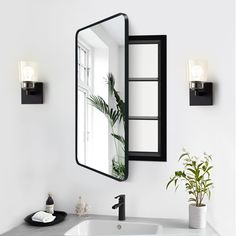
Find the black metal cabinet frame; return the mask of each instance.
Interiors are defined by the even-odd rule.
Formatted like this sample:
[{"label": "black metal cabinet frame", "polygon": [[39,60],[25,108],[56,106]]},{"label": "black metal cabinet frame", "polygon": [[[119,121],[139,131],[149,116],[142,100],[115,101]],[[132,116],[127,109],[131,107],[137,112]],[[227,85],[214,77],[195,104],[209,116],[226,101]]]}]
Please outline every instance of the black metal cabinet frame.
[{"label": "black metal cabinet frame", "polygon": [[129,116],[129,120],[158,120],[158,152],[150,152],[130,151],[128,152],[129,160],[150,161],[167,161],[166,152],[166,112],[167,114],[166,107],[166,95],[167,81],[166,83],[167,75],[167,50],[166,43],[167,39],[166,35],[139,35],[135,36],[129,36],[128,44],[158,44],[158,78],[129,78],[129,82],[139,81],[143,81],[147,82],[150,81],[154,81],[158,82],[158,117],[148,116],[136,116],[138,117]]}]

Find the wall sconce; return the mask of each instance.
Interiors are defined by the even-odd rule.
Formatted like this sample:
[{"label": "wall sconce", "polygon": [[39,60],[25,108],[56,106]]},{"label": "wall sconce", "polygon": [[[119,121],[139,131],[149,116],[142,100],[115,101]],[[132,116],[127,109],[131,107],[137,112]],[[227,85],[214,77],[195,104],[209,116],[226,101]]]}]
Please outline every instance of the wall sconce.
[{"label": "wall sconce", "polygon": [[189,60],[188,65],[188,71],[189,87],[190,97],[189,95],[190,101],[190,106],[203,105],[213,105],[213,90],[212,92],[213,83],[209,82],[207,82],[207,76],[208,66],[207,61],[201,60]]},{"label": "wall sconce", "polygon": [[20,61],[19,64],[19,77],[21,85],[21,104],[42,104],[43,102],[43,84],[42,82],[38,82],[38,67],[37,63],[28,61]]}]

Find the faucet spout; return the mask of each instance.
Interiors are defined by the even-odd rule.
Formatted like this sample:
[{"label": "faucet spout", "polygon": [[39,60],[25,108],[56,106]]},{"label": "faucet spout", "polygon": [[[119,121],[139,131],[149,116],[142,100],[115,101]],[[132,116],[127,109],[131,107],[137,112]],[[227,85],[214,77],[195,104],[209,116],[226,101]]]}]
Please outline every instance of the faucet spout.
[{"label": "faucet spout", "polygon": [[122,206],[123,205],[125,204],[122,202],[120,203],[118,203],[112,206],[112,209],[116,209]]}]

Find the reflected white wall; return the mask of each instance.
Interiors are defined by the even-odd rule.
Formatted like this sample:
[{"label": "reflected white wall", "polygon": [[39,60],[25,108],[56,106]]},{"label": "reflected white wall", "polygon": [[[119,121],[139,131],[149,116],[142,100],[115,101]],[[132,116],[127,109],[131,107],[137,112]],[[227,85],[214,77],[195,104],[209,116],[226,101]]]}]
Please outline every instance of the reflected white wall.
[{"label": "reflected white wall", "polygon": [[[108,147],[108,135],[109,124],[107,119],[104,114],[99,111],[93,107],[92,133],[93,139],[93,144],[92,148],[93,152],[89,157],[89,161],[88,165],[92,167],[105,173],[108,173],[109,169],[108,154],[109,156]],[[107,85],[104,79],[108,72],[108,49],[103,48],[101,49],[95,47],[93,53],[94,62],[93,66],[94,70],[93,77],[94,89],[93,94],[101,96],[107,103],[108,100],[108,90]]]}]

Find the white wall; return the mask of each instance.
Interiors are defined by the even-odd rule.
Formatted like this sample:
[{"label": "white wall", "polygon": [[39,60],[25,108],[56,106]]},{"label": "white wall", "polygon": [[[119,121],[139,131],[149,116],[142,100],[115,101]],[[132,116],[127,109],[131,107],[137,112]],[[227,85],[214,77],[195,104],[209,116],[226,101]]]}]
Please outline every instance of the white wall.
[{"label": "white wall", "polygon": [[[177,1],[159,0],[140,1],[130,0],[111,1],[105,0],[96,1],[66,0],[2,0],[0,4],[0,26],[1,30],[0,59],[0,105],[1,109],[0,124],[0,185],[1,189],[0,200],[0,233],[9,229],[20,222],[27,213],[43,207],[47,191],[52,191],[58,208],[72,213],[78,196],[82,194],[92,206],[91,212],[102,214],[118,214],[110,208],[115,201],[113,197],[117,194],[123,192],[127,194],[127,215],[132,216],[169,217],[187,217],[187,204],[184,189],[177,192],[164,190],[169,177],[177,167],[177,158],[183,146],[198,154],[206,151],[214,156],[215,174],[214,173],[215,188],[212,200],[209,205],[209,221],[224,236],[232,235],[235,222],[235,174],[236,170],[235,157],[235,70],[234,46],[235,42],[234,1],[212,0],[181,0]],[[118,12],[128,13],[130,25],[130,34],[168,34],[168,163],[131,162],[129,179],[125,183],[120,183],[77,166],[74,157],[74,37],[76,29]],[[209,59],[209,77],[214,83],[214,91],[215,105],[211,107],[189,107],[188,102],[188,85],[186,81],[185,60],[196,57]],[[18,81],[17,61],[21,59],[31,59],[39,62],[41,75],[47,84],[44,105],[20,105],[20,91]]]}]

